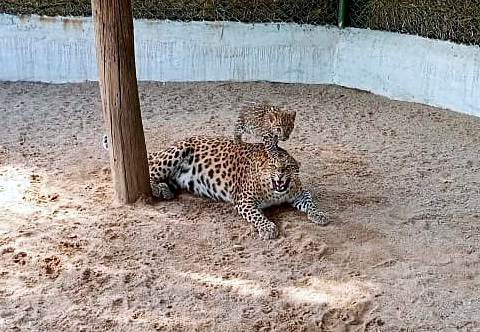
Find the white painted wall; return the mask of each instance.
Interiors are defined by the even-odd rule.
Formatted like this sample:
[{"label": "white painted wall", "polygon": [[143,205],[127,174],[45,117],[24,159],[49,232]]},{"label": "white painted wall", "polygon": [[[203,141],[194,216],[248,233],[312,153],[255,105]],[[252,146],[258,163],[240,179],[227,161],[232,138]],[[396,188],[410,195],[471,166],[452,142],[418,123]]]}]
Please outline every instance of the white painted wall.
[{"label": "white painted wall", "polygon": [[[138,80],[167,81],[249,81],[262,80],[295,83],[327,83],[362,89],[395,99],[418,102],[474,114],[480,116],[480,48],[475,46],[465,46],[452,43],[393,33],[349,28],[342,30],[332,27],[289,24],[247,24],[232,22],[181,22],[136,20],[134,24],[137,74]],[[97,79],[92,18],[49,18],[34,16],[19,17],[0,13],[0,81],[37,81],[57,83],[90,81]]]}]

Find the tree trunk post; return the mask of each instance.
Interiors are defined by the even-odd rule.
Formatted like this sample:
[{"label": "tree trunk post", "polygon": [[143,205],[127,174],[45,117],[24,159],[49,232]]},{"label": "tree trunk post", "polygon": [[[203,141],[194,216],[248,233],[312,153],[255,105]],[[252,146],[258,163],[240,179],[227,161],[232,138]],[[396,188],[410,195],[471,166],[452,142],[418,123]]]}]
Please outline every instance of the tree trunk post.
[{"label": "tree trunk post", "polygon": [[91,0],[94,25],[99,83],[103,108],[103,115],[108,138],[110,161],[115,188],[115,202],[122,204],[134,203],[141,196],[148,198],[151,194],[147,156],[137,88],[134,48],[133,20],[130,0]]}]

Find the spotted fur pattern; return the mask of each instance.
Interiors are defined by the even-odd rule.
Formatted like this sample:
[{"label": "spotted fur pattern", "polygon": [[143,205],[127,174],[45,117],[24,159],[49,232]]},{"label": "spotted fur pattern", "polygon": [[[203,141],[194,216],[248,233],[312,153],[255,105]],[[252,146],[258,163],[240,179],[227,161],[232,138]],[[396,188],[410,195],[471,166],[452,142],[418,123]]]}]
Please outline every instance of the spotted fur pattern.
[{"label": "spotted fur pattern", "polygon": [[239,142],[224,138],[193,137],[176,143],[171,147],[163,151],[149,155],[150,178],[153,196],[169,199],[174,197],[173,192],[178,189],[184,189],[196,194],[218,200],[233,203],[242,217],[255,226],[262,238],[266,239],[278,237],[278,229],[276,225],[265,217],[261,210],[266,207],[283,203],[289,203],[301,211],[306,212],[309,220],[320,225],[328,223],[326,216],[316,206],[308,192],[303,189],[298,176],[299,166],[295,159],[284,150],[277,147],[275,154],[268,154],[263,144],[258,144]]},{"label": "spotted fur pattern", "polygon": [[242,133],[251,134],[259,138],[278,136],[279,140],[284,141],[288,140],[291,133],[294,128],[296,113],[295,111],[287,110],[283,110],[275,106],[268,105],[262,104],[264,105],[256,105],[242,109],[238,112],[238,118],[235,125],[234,134],[234,139],[238,142],[242,141]]}]

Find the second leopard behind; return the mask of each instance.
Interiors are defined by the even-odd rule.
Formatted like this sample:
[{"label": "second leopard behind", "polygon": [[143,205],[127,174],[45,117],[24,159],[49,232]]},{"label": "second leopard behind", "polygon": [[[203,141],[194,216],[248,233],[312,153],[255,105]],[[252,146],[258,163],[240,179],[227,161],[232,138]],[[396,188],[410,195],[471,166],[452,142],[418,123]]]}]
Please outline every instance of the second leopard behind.
[{"label": "second leopard behind", "polygon": [[265,104],[261,104],[259,105],[255,105],[241,109],[238,113],[238,118],[235,124],[234,135],[234,139],[238,142],[242,141],[242,134],[250,134],[263,139],[266,137],[278,136],[279,140],[284,141],[288,140],[295,124],[296,111],[279,109],[279,107]]}]

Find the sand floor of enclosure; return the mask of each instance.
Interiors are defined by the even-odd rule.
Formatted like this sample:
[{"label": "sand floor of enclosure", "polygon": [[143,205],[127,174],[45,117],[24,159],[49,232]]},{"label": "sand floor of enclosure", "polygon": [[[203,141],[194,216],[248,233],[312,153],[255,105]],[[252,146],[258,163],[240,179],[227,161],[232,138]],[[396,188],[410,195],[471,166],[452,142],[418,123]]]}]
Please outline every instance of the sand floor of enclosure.
[{"label": "sand floor of enclosure", "polygon": [[107,152],[100,146],[103,132],[97,83],[57,85],[0,82],[0,331],[480,331],[480,118],[422,105],[393,101],[365,92],[333,86],[262,83],[140,83],[139,90],[147,147],[151,151],[163,148],[175,140],[194,135],[232,135],[236,109],[246,102],[262,101],[297,110],[296,127],[289,141],[281,144],[301,163],[301,180],[333,221],[324,228],[308,223],[306,215],[286,205],[267,209],[267,216],[280,226],[280,238],[266,241],[226,203],[218,203],[184,193],[172,201],[158,201],[122,207],[111,205],[113,190]]}]

